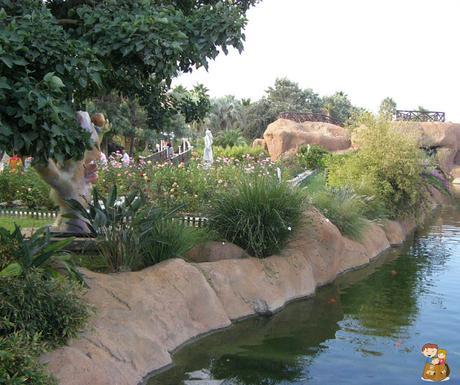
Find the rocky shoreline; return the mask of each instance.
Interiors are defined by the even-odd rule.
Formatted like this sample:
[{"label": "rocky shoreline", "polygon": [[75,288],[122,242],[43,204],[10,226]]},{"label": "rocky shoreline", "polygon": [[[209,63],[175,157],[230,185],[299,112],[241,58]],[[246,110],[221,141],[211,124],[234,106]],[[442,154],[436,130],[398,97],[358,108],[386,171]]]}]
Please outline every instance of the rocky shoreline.
[{"label": "rocky shoreline", "polygon": [[[101,274],[83,270],[90,289],[85,297],[95,310],[95,314],[84,332],[66,346],[41,356],[41,360],[56,377],[61,385],[137,385],[144,382],[146,377],[172,363],[171,353],[185,344],[211,332],[231,326],[232,322],[260,314],[271,314],[283,308],[287,303],[313,295],[316,288],[326,284],[345,272],[365,265],[388,249],[401,244],[416,227],[415,220],[395,221],[386,221],[384,226],[371,222],[359,242],[343,237],[335,226],[315,209],[309,209],[304,216],[304,222],[282,253],[264,259],[246,258],[197,263],[189,263],[179,259],[169,260],[141,271],[115,274]],[[436,190],[432,190],[432,208],[446,201],[444,197]]]}]

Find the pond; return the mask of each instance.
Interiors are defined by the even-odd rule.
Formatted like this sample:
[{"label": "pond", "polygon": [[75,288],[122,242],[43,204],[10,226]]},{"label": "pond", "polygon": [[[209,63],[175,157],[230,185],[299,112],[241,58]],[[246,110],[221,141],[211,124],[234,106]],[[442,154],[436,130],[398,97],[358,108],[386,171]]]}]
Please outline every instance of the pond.
[{"label": "pond", "polygon": [[147,385],[182,385],[188,377],[187,373],[198,370],[208,370],[214,379],[226,379],[225,384],[244,385],[347,384],[422,384],[421,378],[424,362],[420,349],[426,343],[434,343],[447,350],[447,362],[451,369],[449,384],[460,384],[460,208],[457,204],[436,214],[430,224],[421,229],[401,247],[391,251],[367,267],[341,276],[334,283],[318,290],[314,297],[290,304],[282,311],[271,317],[250,319],[239,323],[226,330],[207,337],[180,350],[174,357],[174,367],[150,379]]}]

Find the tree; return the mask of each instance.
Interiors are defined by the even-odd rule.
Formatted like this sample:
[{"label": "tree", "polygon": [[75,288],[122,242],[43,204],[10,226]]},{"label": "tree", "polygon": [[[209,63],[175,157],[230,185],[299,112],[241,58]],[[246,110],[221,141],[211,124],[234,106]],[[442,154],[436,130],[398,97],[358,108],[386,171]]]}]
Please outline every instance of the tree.
[{"label": "tree", "polygon": [[239,129],[241,127],[243,118],[243,104],[232,95],[222,97],[214,99],[212,102],[210,112],[208,116],[209,124],[212,127],[214,131],[226,131]]},{"label": "tree", "polygon": [[285,111],[320,113],[322,105],[321,97],[310,89],[302,90],[297,83],[293,82],[286,78],[280,78],[275,80],[274,87],[269,87],[266,92],[267,99],[272,105],[274,110],[278,111],[278,113]]},{"label": "tree", "polygon": [[75,121],[75,113],[90,98],[116,91],[130,98],[139,98],[139,102],[146,107],[150,121],[155,121],[155,111],[162,111],[171,80],[180,72],[190,72],[192,68],[207,67],[209,60],[215,58],[221,50],[226,54],[230,46],[242,51],[244,38],[243,29],[247,22],[245,12],[258,0],[238,0],[234,1],[216,0],[168,0],[160,2],[153,0],[109,0],[97,2],[93,0],[52,0],[45,2],[38,0],[0,0],[0,47],[0,150],[25,156],[33,156],[35,163],[47,164],[50,158],[62,164],[65,160],[81,158],[89,143],[89,135],[83,133]]},{"label": "tree", "polygon": [[331,96],[323,97],[323,108],[329,116],[338,121],[342,125],[346,124],[353,115],[356,109],[352,104],[348,97],[345,93],[340,91],[341,92],[337,92]]},{"label": "tree", "polygon": [[390,119],[392,118],[397,108],[397,103],[390,97],[386,97],[381,103],[380,105],[379,112],[380,115],[386,117],[384,118]]}]

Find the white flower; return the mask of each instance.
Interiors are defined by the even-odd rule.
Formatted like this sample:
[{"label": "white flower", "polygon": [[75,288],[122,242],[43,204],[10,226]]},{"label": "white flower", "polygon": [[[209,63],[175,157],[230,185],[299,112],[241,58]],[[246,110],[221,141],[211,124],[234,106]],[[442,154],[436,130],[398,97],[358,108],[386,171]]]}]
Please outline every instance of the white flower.
[{"label": "white flower", "polygon": [[289,232],[290,231],[292,230],[290,226],[287,228]]}]

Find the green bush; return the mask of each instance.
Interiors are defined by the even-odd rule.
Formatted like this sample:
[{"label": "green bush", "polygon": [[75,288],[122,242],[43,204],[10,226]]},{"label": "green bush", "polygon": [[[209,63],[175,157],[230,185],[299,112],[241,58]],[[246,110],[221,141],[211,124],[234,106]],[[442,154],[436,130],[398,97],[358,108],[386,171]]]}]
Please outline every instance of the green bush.
[{"label": "green bush", "polygon": [[34,169],[30,168],[24,172],[20,171],[13,171],[7,168],[2,172],[0,172],[0,202],[6,202],[11,204],[13,201],[18,200],[22,201],[25,206],[29,208],[37,208],[44,207],[50,209],[55,208],[56,206],[50,197],[50,187],[42,179]]},{"label": "green bush", "polygon": [[325,168],[326,160],[330,153],[322,147],[314,145],[308,145],[306,146],[301,146],[297,154],[297,160],[300,165],[305,168],[311,170],[322,170]]},{"label": "green bush", "polygon": [[334,157],[328,163],[328,186],[333,187],[349,187],[360,195],[371,196],[384,207],[390,217],[395,218],[402,215],[415,213],[424,201],[423,181],[421,175],[423,168],[423,153],[418,147],[415,138],[393,129],[390,122],[368,116],[364,125],[355,130],[355,140],[359,147],[359,150],[344,157]]},{"label": "green bush", "polygon": [[163,209],[149,206],[141,193],[134,191],[123,199],[118,198],[117,187],[113,188],[107,197],[100,197],[97,188],[93,192],[93,202],[89,206],[89,212],[76,201],[69,202],[79,213],[79,217],[84,220],[97,238],[98,249],[111,271],[135,270],[152,265],[166,259],[181,257],[190,249],[203,240],[203,233],[193,228],[188,228],[174,219],[177,209],[172,210],[168,212]]},{"label": "green bush", "polygon": [[224,148],[229,147],[242,146],[246,146],[247,144],[246,140],[243,136],[241,130],[236,130],[221,131],[214,139],[214,145],[219,146]]},{"label": "green bush", "polygon": [[37,358],[44,349],[40,334],[36,334],[31,337],[24,333],[14,333],[7,336],[0,336],[0,384],[11,385],[22,385],[26,384],[41,385],[52,385],[57,384],[54,378],[47,374],[42,366],[38,362]]},{"label": "green bush", "polygon": [[328,189],[320,190],[312,194],[311,198],[313,205],[319,209],[321,213],[333,223],[339,229],[342,234],[355,240],[359,240],[366,223],[363,213],[363,206],[364,198],[357,195],[348,189],[343,188],[341,189]]},{"label": "green bush", "polygon": [[82,298],[81,285],[65,279],[45,276],[42,270],[29,270],[29,273],[18,277],[4,277],[0,278],[0,328],[0,335],[6,335],[18,332],[24,332],[30,335],[39,333],[43,339],[53,345],[63,344],[69,338],[75,336],[84,324],[89,315],[88,309]]},{"label": "green bush", "polygon": [[0,277],[8,277],[19,276],[27,273],[30,269],[39,268],[43,268],[48,273],[53,274],[57,272],[51,262],[58,264],[67,270],[70,276],[82,282],[82,278],[68,254],[59,254],[63,248],[69,245],[74,240],[70,238],[63,239],[59,241],[51,242],[51,235],[48,227],[44,227],[37,230],[28,238],[23,235],[21,228],[16,225],[13,231],[0,227],[0,244],[5,245],[0,248]]},{"label": "green bush", "polygon": [[243,180],[233,189],[229,189],[218,196],[213,203],[210,218],[210,227],[214,230],[223,238],[238,245],[248,251],[251,255],[262,258],[279,251],[299,222],[303,208],[303,195],[299,189],[295,189],[283,183],[279,184],[273,178],[259,177]]},{"label": "green bush", "polygon": [[172,258],[181,258],[185,253],[198,244],[208,240],[209,236],[202,230],[185,226],[172,218],[171,214],[164,215],[161,211],[153,210],[149,210],[142,219],[137,228],[141,235],[141,255],[143,267],[151,266],[164,260]]},{"label": "green bush", "polygon": [[213,148],[214,153],[214,157],[228,158],[237,159],[241,161],[249,159],[253,159],[258,160],[262,158],[266,157],[266,153],[264,149],[260,147],[253,147],[245,145],[240,145],[236,146],[230,147],[225,148],[217,146]]}]

